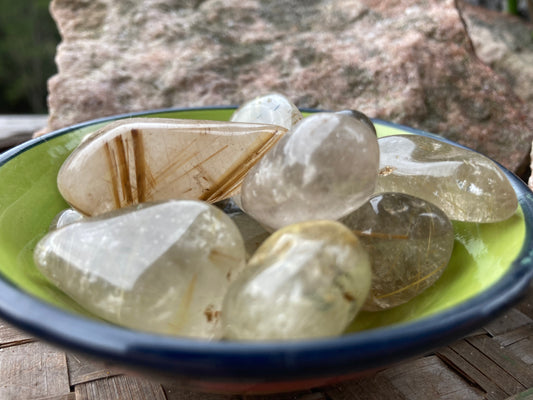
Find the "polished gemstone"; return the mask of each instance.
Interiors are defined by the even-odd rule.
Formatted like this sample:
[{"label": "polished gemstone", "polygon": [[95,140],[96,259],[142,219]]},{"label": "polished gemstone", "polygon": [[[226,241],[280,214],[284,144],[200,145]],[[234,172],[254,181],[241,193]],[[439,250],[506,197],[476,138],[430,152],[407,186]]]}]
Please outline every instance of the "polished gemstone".
[{"label": "polished gemstone", "polygon": [[371,290],[363,309],[373,311],[390,308],[405,303],[431,286],[441,275],[448,264],[454,245],[454,233],[452,224],[444,212],[432,204],[421,199],[401,193],[384,193],[375,196],[357,210],[340,220],[357,235],[369,254],[372,261],[372,283]]},{"label": "polished gemstone", "polygon": [[49,233],[38,243],[34,256],[37,267],[54,284],[82,306],[99,317],[123,326],[144,331],[204,338],[218,338],[222,332],[219,318],[222,301],[228,286],[245,266],[245,251],[240,233],[229,217],[216,207],[200,201],[182,200],[133,206],[70,224]]},{"label": "polished gemstone", "polygon": [[302,119],[302,115],[298,109],[288,98],[281,94],[277,93],[271,93],[266,95],[258,97],[245,103],[238,108],[231,117],[231,121],[268,124],[274,124],[285,128],[290,129],[298,122]]},{"label": "polished gemstone", "polygon": [[255,253],[244,272],[231,284],[223,304],[222,318],[226,339],[243,340],[268,340],[309,338],[340,335],[357,313],[367,297],[371,280],[371,269],[368,255],[358,239],[343,225],[334,221],[309,221],[282,228],[270,236]]},{"label": "polished gemstone", "polygon": [[380,171],[376,187],[376,193],[387,192],[401,192],[425,199],[442,209],[450,219],[471,222],[498,222],[508,218],[514,214],[518,206],[516,194],[508,179],[495,162],[483,155],[436,139],[420,135],[398,135],[379,138],[380,158]]},{"label": "polished gemstone", "polygon": [[75,210],[71,209],[66,209],[59,212],[51,223],[49,227],[50,230],[58,229],[62,227],[81,220],[85,217],[82,214]]},{"label": "polished gemstone", "polygon": [[377,137],[377,132],[373,123],[371,119],[365,114],[359,111],[351,109],[347,109],[345,110],[341,110],[336,112],[336,114],[346,115],[356,119],[364,123],[369,126],[369,127],[374,133]]},{"label": "polished gemstone", "polygon": [[69,157],[62,166],[58,175],[58,188],[65,200],[74,208],[86,215],[93,215],[143,202],[176,199],[194,199],[215,202],[232,196],[240,190],[240,185],[245,174],[279,139],[287,130],[281,127],[266,124],[150,118],[137,118],[117,121],[106,126],[86,139]]},{"label": "polished gemstone", "polygon": [[275,229],[294,223],[314,219],[338,219],[362,205],[373,193],[377,176],[379,163],[379,151],[376,136],[367,124],[349,116],[332,113],[316,113],[304,119],[285,135],[277,143],[247,174],[242,185],[241,198],[242,209],[270,229]]}]

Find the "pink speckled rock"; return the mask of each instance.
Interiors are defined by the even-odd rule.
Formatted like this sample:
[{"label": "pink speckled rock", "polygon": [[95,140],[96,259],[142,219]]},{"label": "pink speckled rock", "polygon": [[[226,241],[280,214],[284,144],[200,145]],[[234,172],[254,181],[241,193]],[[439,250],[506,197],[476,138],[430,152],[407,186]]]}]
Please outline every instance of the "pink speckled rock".
[{"label": "pink speckled rock", "polygon": [[361,0],[294,2],[288,10],[285,2],[250,0],[199,0],[184,2],[168,0],[149,0],[131,3],[124,0],[52,0],[51,9],[63,39],[57,53],[58,74],[49,81],[49,130],[107,115],[155,108],[237,104],[272,91],[283,93],[299,107],[313,107],[333,110],[350,108],[359,110],[370,116],[404,124],[443,135],[482,152],[518,172],[524,167],[533,132],[533,117],[511,89],[505,79],[496,74],[476,57],[462,19],[452,0],[412,0],[408,2]]}]

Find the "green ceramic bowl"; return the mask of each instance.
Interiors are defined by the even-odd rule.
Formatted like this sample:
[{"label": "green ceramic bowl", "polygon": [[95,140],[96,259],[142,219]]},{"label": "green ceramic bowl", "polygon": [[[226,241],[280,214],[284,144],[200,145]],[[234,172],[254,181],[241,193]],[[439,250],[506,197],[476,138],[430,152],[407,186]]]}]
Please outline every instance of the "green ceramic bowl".
[{"label": "green ceramic bowl", "polygon": [[[430,288],[406,304],[387,311],[361,313],[342,337],[315,340],[263,343],[210,342],[157,335],[121,328],[93,318],[69,298],[49,283],[33,265],[33,248],[47,230],[56,213],[68,207],[56,188],[56,177],[61,164],[85,135],[116,119],[142,116],[220,120],[228,120],[234,108],[214,108],[165,110],[119,116],[90,122],[58,131],[28,142],[0,156],[0,317],[44,339],[73,350],[83,352],[133,368],[178,379],[186,385],[200,390],[234,392],[289,390],[320,385],[339,379],[346,379],[422,353],[453,340],[481,326],[518,300],[527,288],[533,276],[532,259],[533,197],[525,184],[506,170],[519,199],[520,206],[515,215],[505,222],[492,224],[454,223],[456,239],[451,261],[441,278]],[[379,136],[406,133],[435,136],[398,125],[376,120],[375,125]]]}]

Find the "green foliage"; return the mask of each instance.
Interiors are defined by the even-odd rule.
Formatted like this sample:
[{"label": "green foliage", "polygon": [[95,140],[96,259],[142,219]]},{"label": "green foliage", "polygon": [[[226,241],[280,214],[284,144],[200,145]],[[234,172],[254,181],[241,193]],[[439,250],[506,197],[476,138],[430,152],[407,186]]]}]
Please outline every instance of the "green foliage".
[{"label": "green foliage", "polygon": [[56,47],[60,39],[56,26],[49,13],[49,6],[50,0],[0,0],[0,113],[45,113],[47,109],[46,104],[47,87],[46,82],[48,78],[56,72],[54,58]]},{"label": "green foliage", "polygon": [[506,9],[506,10],[509,14],[516,15],[518,14],[518,0],[507,0]]}]

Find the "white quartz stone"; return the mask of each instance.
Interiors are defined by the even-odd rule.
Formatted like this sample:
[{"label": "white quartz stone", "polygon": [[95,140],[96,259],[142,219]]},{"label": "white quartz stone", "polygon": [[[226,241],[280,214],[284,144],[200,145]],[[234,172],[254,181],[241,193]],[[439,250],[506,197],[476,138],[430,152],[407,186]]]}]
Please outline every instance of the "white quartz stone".
[{"label": "white quartz stone", "polygon": [[298,109],[288,98],[281,94],[277,93],[273,93],[258,97],[245,103],[238,108],[231,117],[231,121],[242,122],[272,124],[280,126],[290,130],[294,125],[302,119],[302,115]]},{"label": "white quartz stone", "polygon": [[245,251],[242,237],[232,220],[216,207],[203,202],[182,200],[140,205],[115,211],[67,225],[46,235],[38,244],[34,256],[36,265],[48,279],[82,306],[96,315],[109,321],[135,329],[160,333],[205,338],[216,338],[221,336],[219,317],[223,297],[228,286],[245,266]]},{"label": "white quartz stone", "polygon": [[374,190],[379,164],[379,153],[376,135],[367,124],[349,116],[331,113],[318,113],[305,118],[279,140],[273,147],[248,173],[244,179],[241,190],[242,209],[267,227],[274,229],[294,223],[312,219],[337,219],[359,207],[370,197]]}]

